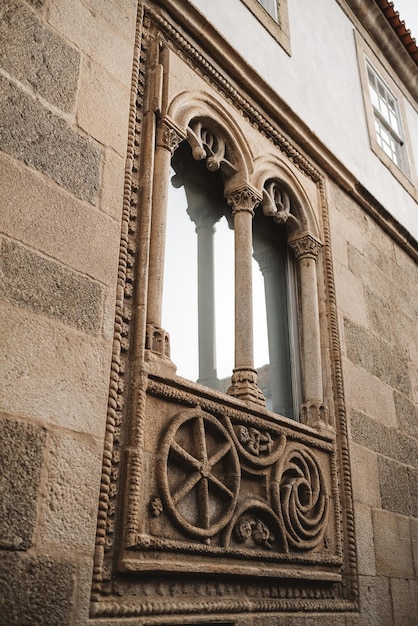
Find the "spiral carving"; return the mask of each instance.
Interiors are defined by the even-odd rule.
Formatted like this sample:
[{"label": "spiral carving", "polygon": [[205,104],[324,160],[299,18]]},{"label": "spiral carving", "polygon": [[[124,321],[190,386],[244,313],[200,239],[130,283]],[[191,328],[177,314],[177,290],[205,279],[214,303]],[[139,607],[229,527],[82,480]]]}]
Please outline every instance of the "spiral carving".
[{"label": "spiral carving", "polygon": [[276,465],[276,471],[272,483],[272,503],[275,510],[282,518],[288,544],[293,548],[306,551],[315,548],[322,540],[326,529],[329,512],[329,498],[326,490],[325,481],[321,468],[313,455],[307,448],[297,447],[289,450],[282,461]]}]

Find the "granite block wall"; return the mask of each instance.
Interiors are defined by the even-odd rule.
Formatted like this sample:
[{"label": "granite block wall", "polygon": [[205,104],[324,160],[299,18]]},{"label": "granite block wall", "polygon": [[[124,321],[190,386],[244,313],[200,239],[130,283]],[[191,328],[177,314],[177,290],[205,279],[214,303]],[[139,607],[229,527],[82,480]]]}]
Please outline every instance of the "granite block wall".
[{"label": "granite block wall", "polygon": [[418,296],[418,268],[416,262],[385,232],[383,219],[380,225],[337,187],[331,187],[331,215],[336,283],[340,318],[339,322],[344,354],[344,382],[348,412],[360,588],[360,624],[399,626],[413,626],[417,623],[418,609],[417,529],[418,399],[417,388],[418,336],[416,324]]},{"label": "granite block wall", "polygon": [[5,626],[87,624],[109,378],[126,149],[136,14],[135,0],[5,0],[0,3],[0,344],[0,625]]}]

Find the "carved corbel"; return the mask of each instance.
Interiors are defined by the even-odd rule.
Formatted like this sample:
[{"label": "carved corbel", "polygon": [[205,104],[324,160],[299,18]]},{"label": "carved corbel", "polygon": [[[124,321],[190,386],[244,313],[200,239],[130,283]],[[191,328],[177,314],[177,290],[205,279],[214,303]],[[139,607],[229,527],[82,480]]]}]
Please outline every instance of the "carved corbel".
[{"label": "carved corbel", "polygon": [[213,172],[221,168],[227,176],[231,176],[238,171],[232,161],[226,157],[226,151],[227,147],[225,139],[220,133],[215,133],[208,129],[201,120],[193,120],[187,129],[187,138],[192,150],[193,159],[202,160],[206,159],[206,165],[209,170]]},{"label": "carved corbel", "polygon": [[289,222],[293,229],[300,225],[299,220],[291,213],[291,200],[289,195],[276,180],[270,180],[266,182],[262,191],[263,197],[261,204],[264,215],[272,217],[275,222],[279,224],[283,224]]}]

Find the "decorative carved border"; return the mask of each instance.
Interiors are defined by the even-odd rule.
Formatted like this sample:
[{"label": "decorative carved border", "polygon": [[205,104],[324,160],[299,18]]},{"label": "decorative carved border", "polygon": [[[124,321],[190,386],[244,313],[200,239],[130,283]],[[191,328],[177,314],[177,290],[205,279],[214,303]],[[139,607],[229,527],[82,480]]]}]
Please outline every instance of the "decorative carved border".
[{"label": "decorative carved border", "polygon": [[[128,142],[115,317],[114,337],[98,519],[92,590],[91,617],[119,616],[196,614],[203,612],[214,614],[238,614],[244,611],[266,612],[302,610],[319,611],[344,611],[357,609],[356,556],[353,509],[340,347],[325,180],[321,174],[291,142],[276,128],[162,15],[142,6],[139,11],[135,41]],[[131,311],[135,271],[140,271],[135,238],[138,202],[138,177],[147,61],[150,32],[152,25],[159,27],[159,36],[229,101],[306,175],[317,185],[321,196],[328,316],[330,323],[330,349],[332,356],[332,375],[337,407],[337,443],[340,473],[334,456],[332,468],[335,507],[339,503],[338,482],[344,495],[344,516],[338,511],[344,527],[337,529],[338,542],[341,547],[345,536],[346,544],[344,554],[346,583],[335,583],[333,590],[313,581],[279,586],[254,583],[246,598],[191,601],[186,598],[192,585],[206,585],[206,592],[199,587],[196,595],[224,595],[220,587],[232,583],[198,583],[185,579],[183,592],[173,592],[173,585],[159,586],[159,582],[136,583],[137,601],[123,598],[126,584],[113,568],[120,537],[114,531],[125,515],[126,528],[125,545],[133,545],[137,529],[138,511],[137,507],[142,467],[141,451],[143,419],[148,382],[146,374],[139,368],[130,372],[129,336],[141,329],[131,329]],[[137,430],[129,435],[130,446],[127,453],[131,474],[128,480],[128,511],[122,511],[120,502],[121,430],[122,420]],[[136,388],[136,416],[128,420],[126,406],[129,402],[129,386]],[[149,392],[163,395],[172,393],[163,382],[149,380]],[[154,594],[166,597],[160,602],[151,598]],[[297,433],[298,438],[303,439],[303,432]],[[234,411],[231,406],[227,411],[233,415]],[[207,400],[206,405],[212,405],[213,401]],[[263,599],[251,598],[255,594]]]}]

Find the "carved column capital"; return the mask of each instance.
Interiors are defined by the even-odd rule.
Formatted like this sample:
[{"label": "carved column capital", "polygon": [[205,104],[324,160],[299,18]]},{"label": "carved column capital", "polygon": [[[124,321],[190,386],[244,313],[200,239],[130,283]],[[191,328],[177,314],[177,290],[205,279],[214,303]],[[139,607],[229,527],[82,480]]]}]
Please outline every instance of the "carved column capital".
[{"label": "carved column capital", "polygon": [[226,199],[229,206],[231,206],[233,215],[238,212],[249,212],[253,217],[254,213],[254,210],[262,200],[262,197],[256,189],[249,185],[246,185],[237,189],[226,195]]},{"label": "carved column capital", "polygon": [[172,155],[178,146],[186,137],[185,133],[171,120],[166,117],[160,120],[157,129],[156,145],[169,151]]},{"label": "carved column capital", "polygon": [[293,249],[295,256],[298,260],[308,258],[315,260],[317,259],[319,252],[322,247],[322,243],[312,235],[307,234],[299,238],[289,241],[289,246]]}]

